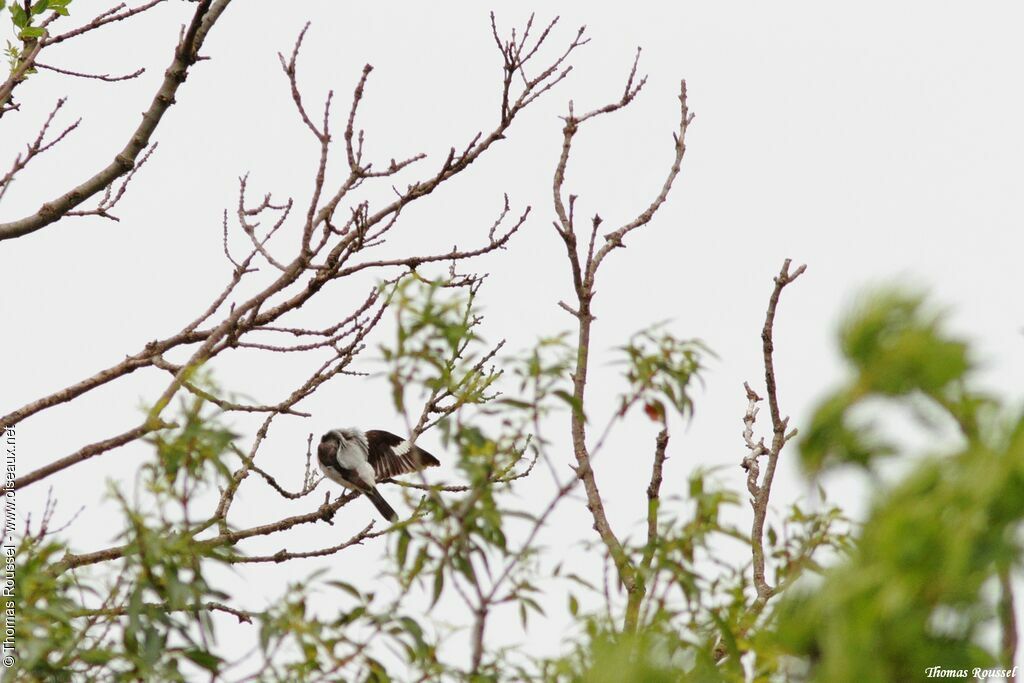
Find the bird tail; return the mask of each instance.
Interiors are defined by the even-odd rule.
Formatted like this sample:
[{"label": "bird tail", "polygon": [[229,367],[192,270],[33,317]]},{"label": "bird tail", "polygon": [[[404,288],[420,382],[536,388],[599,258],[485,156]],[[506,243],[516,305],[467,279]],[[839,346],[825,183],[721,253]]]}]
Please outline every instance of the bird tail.
[{"label": "bird tail", "polygon": [[393,523],[398,521],[398,516],[396,512],[385,500],[377,490],[376,488],[371,488],[364,493],[380,513],[384,517],[388,520]]}]

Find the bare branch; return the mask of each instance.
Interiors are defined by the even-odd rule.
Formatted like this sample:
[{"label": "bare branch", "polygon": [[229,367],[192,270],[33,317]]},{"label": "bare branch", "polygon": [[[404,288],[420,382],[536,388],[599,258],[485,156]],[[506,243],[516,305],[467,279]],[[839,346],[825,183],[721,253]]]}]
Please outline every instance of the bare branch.
[{"label": "bare branch", "polygon": [[[754,583],[759,599],[767,601],[776,591],[766,582],[763,543],[764,526],[775,472],[779,455],[786,442],[797,434],[795,429],[787,435],[788,417],[783,418],[779,411],[773,354],[774,350],[773,333],[777,306],[783,289],[805,271],[806,266],[802,265],[790,274],[790,259],[786,259],[779,274],[774,280],[775,286],[771,295],[761,336],[765,378],[773,428],[773,437],[770,449],[765,450],[763,440],[752,446],[752,429],[756,411],[756,402],[761,399],[745,384],[749,403],[745,425],[744,438],[752,454],[743,462],[748,471],[748,487],[753,497],[751,502],[754,512],[754,518],[751,535],[752,549],[754,560]],[[761,484],[757,483],[757,457],[766,453],[768,457],[765,473]]]},{"label": "bare branch", "polygon": [[[13,486],[13,490],[18,490],[71,466],[98,455],[136,440],[150,433],[163,429],[175,427],[175,423],[169,423],[159,420],[149,421],[122,434],[85,446],[72,454],[54,461],[47,465],[16,479]],[[5,492],[7,488],[0,488],[0,492]]]},{"label": "bare branch", "polygon": [[361,544],[364,540],[378,537],[387,533],[389,528],[371,533],[375,523],[371,521],[366,527],[349,539],[337,545],[313,551],[299,552],[291,552],[283,549],[271,555],[263,556],[240,556],[234,557],[229,560],[232,564],[253,563],[279,563],[296,559],[305,559],[317,557],[324,557],[335,554],[351,546]]},{"label": "bare branch", "polygon": [[154,142],[145,152],[139,160],[123,179],[116,193],[113,192],[113,184],[107,186],[101,199],[95,209],[67,211],[66,216],[88,216],[93,215],[119,222],[119,218],[110,212],[122,199],[132,179],[148,160],[156,149],[159,144]]},{"label": "bare branch", "polygon": [[106,82],[115,82],[129,80],[137,77],[145,72],[145,68],[140,68],[131,73],[119,76],[112,76],[108,74],[91,74],[82,72],[78,72],[49,65],[43,64],[37,61],[34,66],[39,69],[47,70],[62,74],[85,79],[99,80]]},{"label": "bare branch", "polygon": [[[191,21],[180,44],[176,47],[173,60],[165,73],[164,78],[149,107],[143,114],[142,122],[132,132],[126,145],[110,164],[76,187],[50,202],[44,203],[36,213],[21,219],[0,224],[0,240],[17,238],[36,231],[57,221],[83,202],[110,185],[114,180],[135,168],[138,157],[148,146],[152,136],[167,110],[175,101],[175,96],[180,86],[185,80],[192,65],[198,61],[198,52],[211,25],[203,21],[218,16],[231,0],[217,0],[213,11],[210,0],[201,0],[196,7]],[[10,96],[0,88],[0,105]],[[45,39],[37,45],[43,45]]]},{"label": "bare branch", "polygon": [[[682,161],[686,151],[685,142],[685,134],[694,117],[688,110],[686,84],[685,80],[680,83],[680,128],[674,135],[675,157],[660,192],[646,209],[642,212],[631,222],[604,236],[605,242],[591,262],[591,268],[595,271],[600,264],[612,249],[624,246],[622,240],[630,232],[648,223],[667,198],[673,184],[680,171]],[[637,93],[644,82],[642,81],[635,89]]]},{"label": "bare branch", "polygon": [[[333,501],[327,500],[316,509],[308,513],[285,518],[275,522],[239,530],[224,532],[212,538],[196,541],[200,548],[213,548],[228,545],[233,545],[242,540],[258,536],[266,536],[281,532],[303,524],[314,523],[320,521],[331,523],[337,511],[359,496],[359,493],[349,492]],[[91,553],[77,554],[68,553],[54,567],[58,573],[75,568],[119,559],[129,551],[129,546],[122,545]]]},{"label": "bare branch", "polygon": [[652,563],[658,540],[658,513],[660,505],[660,489],[662,482],[662,475],[664,462],[667,458],[666,453],[669,440],[669,434],[667,428],[663,428],[657,435],[650,482],[647,491],[648,507],[647,522],[647,541],[642,560],[642,565],[645,569],[649,569]]},{"label": "bare branch", "polygon": [[[161,609],[167,611],[194,611],[199,608],[209,611],[218,611],[233,615],[238,619],[238,623],[252,624],[253,618],[259,618],[258,613],[237,609],[216,601],[209,601],[199,605],[195,605],[172,610],[161,604],[146,604],[145,607]],[[94,617],[118,617],[128,615],[128,607],[106,607],[98,609],[92,609],[80,610],[71,614],[71,618]]]},{"label": "bare branch", "polygon": [[166,0],[151,0],[141,5],[126,11],[126,5],[122,3],[105,11],[86,24],[82,26],[64,33],[53,36],[47,36],[43,41],[45,46],[56,44],[84,34],[106,25],[124,20],[148,10]]},{"label": "bare branch", "polygon": [[[785,586],[769,584],[767,580],[764,544],[764,530],[773,482],[779,456],[785,444],[797,434],[796,428],[787,432],[789,417],[783,418],[779,410],[773,353],[774,349],[773,332],[778,303],[783,289],[805,272],[806,266],[802,265],[790,274],[791,260],[786,258],[778,276],[774,277],[774,287],[770,297],[761,337],[765,378],[773,429],[773,437],[770,448],[766,446],[763,438],[755,441],[754,426],[759,409],[757,405],[762,399],[748,384],[744,383],[748,406],[743,418],[744,428],[742,436],[748,452],[741,464],[747,474],[747,489],[751,495],[750,502],[753,512],[750,540],[752,557],[752,573],[756,597],[744,618],[740,635],[744,635],[769,602]],[[727,653],[724,643],[718,643],[714,652],[716,660],[722,659]],[[759,481],[761,456],[768,456],[764,476]]]},{"label": "bare branch", "polygon": [[308,21],[303,27],[296,40],[289,60],[286,62],[283,54],[277,53],[283,70],[288,78],[291,88],[292,98],[304,123],[312,132],[317,139],[323,142],[327,139],[326,121],[323,130],[318,129],[311,120],[304,107],[301,94],[298,87],[297,78],[297,59],[306,33],[311,25]]},{"label": "bare branch", "polygon": [[575,196],[570,194],[567,204],[563,198],[563,188],[573,140],[581,124],[599,115],[614,112],[629,105],[644,86],[645,80],[636,81],[638,51],[621,96],[618,100],[580,116],[575,115],[572,101],[565,122],[561,154],[555,170],[552,192],[557,219],[554,227],[564,243],[571,270],[577,304],[575,308],[563,303],[562,307],[577,318],[577,356],[573,375],[573,412],[571,426],[576,475],[584,483],[587,505],[597,531],[615,566],[618,576],[628,595],[624,629],[629,633],[637,628],[641,603],[646,593],[643,578],[610,525],[591,464],[593,453],[587,442],[585,403],[592,326],[595,319],[591,308],[595,294],[595,278],[599,265],[613,248],[622,245],[622,238],[631,231],[649,222],[666,198],[679,171],[685,150],[685,133],[693,117],[687,110],[685,80],[680,85],[680,125],[674,139],[675,156],[667,178],[655,199],[636,219],[605,236],[605,243],[595,252],[596,235],[601,222],[600,216],[594,216],[585,261],[580,259],[574,216]]},{"label": "bare branch", "polygon": [[56,115],[66,102],[66,98],[61,98],[57,102],[44,123],[35,139],[27,145],[26,153],[17,155],[10,170],[0,180],[0,200],[2,200],[14,177],[34,159],[59,143],[82,123],[80,118],[66,128],[58,135],[48,142],[44,142],[46,134]]}]

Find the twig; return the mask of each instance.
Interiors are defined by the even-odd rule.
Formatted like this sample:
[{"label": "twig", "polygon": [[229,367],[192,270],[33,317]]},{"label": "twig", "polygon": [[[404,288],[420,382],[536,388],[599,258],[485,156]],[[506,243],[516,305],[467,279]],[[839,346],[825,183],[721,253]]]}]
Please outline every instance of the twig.
[{"label": "twig", "polygon": [[146,3],[137,7],[121,12],[127,6],[123,3],[105,11],[86,24],[82,26],[64,33],[44,38],[43,43],[47,46],[59,43],[84,34],[106,25],[127,19],[148,10],[166,0],[151,0]]},{"label": "twig", "polygon": [[668,428],[663,428],[657,436],[650,483],[647,489],[648,508],[647,519],[648,524],[647,533],[647,541],[641,563],[645,570],[649,570],[652,564],[658,540],[658,513],[660,505],[660,489],[662,482],[662,475],[669,437]]},{"label": "twig", "polygon": [[[251,624],[254,617],[259,617],[259,613],[234,608],[219,602],[209,601],[198,605],[171,609],[162,604],[147,603],[144,607],[160,609],[167,611],[194,611],[198,609],[203,609],[209,611],[218,611],[230,614],[236,617],[239,623]],[[73,618],[118,617],[128,614],[128,607],[106,607],[98,609],[85,609],[74,612],[69,616]]]},{"label": "twig", "polygon": [[303,559],[329,556],[354,545],[359,545],[364,540],[378,537],[387,533],[391,529],[385,529],[371,533],[375,523],[371,521],[366,527],[349,539],[337,545],[313,551],[299,552],[291,552],[283,549],[271,555],[261,556],[239,556],[233,557],[228,560],[231,564],[254,563],[279,563],[296,559]]},{"label": "twig", "polygon": [[0,87],[0,118],[5,112],[17,107],[11,104],[10,102],[14,88],[20,83],[24,81],[29,71],[33,68],[36,59],[44,44],[40,39],[31,44],[27,53],[22,55],[6,81]]},{"label": "twig", "polygon": [[44,153],[59,143],[69,134],[79,126],[81,118],[70,125],[54,138],[48,142],[43,143],[46,134],[56,115],[66,102],[66,98],[60,98],[51,111],[35,139],[27,145],[26,152],[17,156],[7,174],[0,178],[0,200],[2,200],[14,177],[36,157]]},{"label": "twig", "polygon": [[87,79],[98,80],[108,82],[115,82],[129,80],[137,77],[145,72],[145,68],[140,68],[133,72],[125,75],[117,76],[112,76],[108,74],[91,74],[82,72],[78,72],[49,65],[43,64],[37,61],[35,64],[35,68],[47,70],[66,75]]},{"label": "twig", "polygon": [[[321,521],[331,523],[337,511],[361,494],[349,492],[332,501],[326,499],[324,503],[311,512],[286,518],[270,523],[239,530],[224,532],[210,539],[197,540],[196,545],[200,548],[212,548],[235,544],[242,540],[258,536],[266,536],[290,529],[296,526]],[[131,550],[131,546],[123,545],[89,553],[77,554],[68,553],[52,568],[56,574],[67,570],[122,558]]]},{"label": "twig", "polygon": [[[782,417],[779,408],[773,354],[774,350],[773,333],[776,310],[783,289],[807,269],[803,264],[790,274],[790,259],[786,259],[779,274],[774,280],[775,286],[771,295],[761,336],[766,385],[773,429],[772,445],[767,452],[768,460],[763,480],[760,484],[756,483],[756,468],[750,467],[750,474],[755,474],[753,487],[748,475],[748,486],[753,496],[751,502],[754,512],[754,518],[751,535],[754,558],[754,583],[759,599],[766,601],[774,594],[774,588],[768,585],[765,576],[763,541],[764,527],[771,490],[779,455],[785,444],[798,433],[795,429],[787,433],[789,417]],[[744,437],[747,441],[747,431],[751,429],[756,410],[752,414],[748,407],[750,418],[744,417],[746,427]],[[748,400],[752,406],[758,399],[751,389],[746,385]],[[759,445],[762,452],[764,448],[762,441]],[[757,450],[752,449],[752,456]]]}]

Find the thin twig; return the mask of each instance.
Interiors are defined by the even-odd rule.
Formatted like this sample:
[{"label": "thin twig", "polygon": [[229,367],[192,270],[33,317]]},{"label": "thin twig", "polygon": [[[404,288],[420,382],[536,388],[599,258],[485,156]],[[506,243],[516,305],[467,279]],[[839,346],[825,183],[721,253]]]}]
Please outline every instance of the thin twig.
[{"label": "thin twig", "polygon": [[41,63],[37,61],[34,66],[39,69],[43,69],[70,76],[107,82],[116,82],[128,80],[138,77],[145,72],[145,68],[140,68],[135,71],[125,75],[117,76],[112,76],[108,74],[93,74],[75,71]]}]

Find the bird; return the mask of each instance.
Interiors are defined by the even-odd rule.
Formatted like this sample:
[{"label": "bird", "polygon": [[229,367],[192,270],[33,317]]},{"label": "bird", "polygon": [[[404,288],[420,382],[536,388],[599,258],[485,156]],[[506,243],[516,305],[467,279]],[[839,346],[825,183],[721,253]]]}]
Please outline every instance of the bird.
[{"label": "bird", "polygon": [[365,495],[385,519],[393,523],[398,520],[398,515],[377,490],[376,485],[378,481],[399,475],[417,471],[441,464],[434,456],[408,440],[384,430],[362,430],[350,427],[330,430],[322,435],[317,452],[320,468],[325,476],[335,482]]}]

